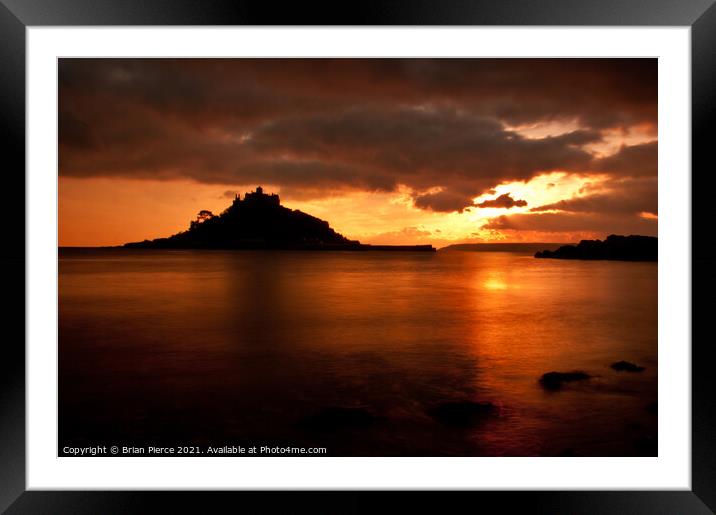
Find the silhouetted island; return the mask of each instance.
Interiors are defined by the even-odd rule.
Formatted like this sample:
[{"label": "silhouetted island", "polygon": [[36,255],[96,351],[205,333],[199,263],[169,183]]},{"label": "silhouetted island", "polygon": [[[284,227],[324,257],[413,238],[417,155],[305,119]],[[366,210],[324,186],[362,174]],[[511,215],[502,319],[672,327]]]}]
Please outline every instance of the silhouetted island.
[{"label": "silhouetted island", "polygon": [[265,249],[288,250],[339,250],[362,251],[368,250],[391,251],[436,251],[432,245],[371,245],[348,239],[331,228],[328,222],[297,210],[292,210],[281,205],[278,194],[265,194],[260,186],[255,191],[246,193],[243,201],[237,193],[231,206],[218,215],[205,210],[200,211],[196,220],[191,222],[189,229],[169,237],[124,244],[124,248],[161,249]]},{"label": "silhouetted island", "polygon": [[604,241],[598,240],[583,240],[577,245],[565,245],[553,251],[549,250],[538,251],[534,257],[539,258],[594,260],[648,261],[658,261],[658,241],[656,237],[632,235],[628,236],[610,235]]}]

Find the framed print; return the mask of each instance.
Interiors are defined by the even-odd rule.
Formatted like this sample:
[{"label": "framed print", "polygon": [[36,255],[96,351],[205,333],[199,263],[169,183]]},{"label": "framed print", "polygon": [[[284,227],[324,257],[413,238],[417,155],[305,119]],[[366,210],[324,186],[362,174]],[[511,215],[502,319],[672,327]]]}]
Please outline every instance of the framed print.
[{"label": "framed print", "polygon": [[[22,199],[6,222],[7,328],[2,425],[2,507],[10,513],[59,512],[198,511],[215,502],[257,502],[272,512],[299,507],[329,511],[368,511],[389,501],[372,490],[458,491],[470,501],[515,510],[538,506],[546,513],[710,513],[715,509],[712,381],[704,321],[710,309],[714,248],[707,235],[705,168],[711,160],[706,130],[713,117],[716,8],[709,1],[681,4],[664,0],[646,8],[629,3],[528,3],[364,6],[351,18],[317,6],[281,11],[252,4],[29,2],[2,5],[2,97],[8,200]],[[447,500],[415,494],[419,504],[439,509]],[[320,490],[351,491],[317,497]]]}]

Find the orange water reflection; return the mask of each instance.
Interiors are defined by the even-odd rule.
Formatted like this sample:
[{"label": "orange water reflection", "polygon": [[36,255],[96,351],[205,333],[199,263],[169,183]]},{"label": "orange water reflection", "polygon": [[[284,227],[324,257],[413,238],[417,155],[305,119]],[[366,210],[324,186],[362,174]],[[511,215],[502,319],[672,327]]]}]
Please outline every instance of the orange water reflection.
[{"label": "orange water reflection", "polygon": [[[642,443],[655,435],[657,418],[645,408],[657,398],[656,264],[538,260],[526,254],[473,252],[401,253],[122,251],[63,251],[60,256],[59,342],[60,360],[60,439],[80,443],[108,435],[140,442],[163,440],[202,443],[262,441],[324,443],[337,455],[641,455],[652,451]],[[381,418],[375,426],[341,428],[329,434],[305,432],[303,422],[311,414],[331,405],[367,410]],[[429,416],[431,405],[464,400],[491,402],[500,408],[497,416],[466,428],[447,427]],[[546,371],[585,369],[595,378],[559,392],[544,392],[536,381]],[[615,373],[607,365],[622,358],[648,367],[641,374]]]}]

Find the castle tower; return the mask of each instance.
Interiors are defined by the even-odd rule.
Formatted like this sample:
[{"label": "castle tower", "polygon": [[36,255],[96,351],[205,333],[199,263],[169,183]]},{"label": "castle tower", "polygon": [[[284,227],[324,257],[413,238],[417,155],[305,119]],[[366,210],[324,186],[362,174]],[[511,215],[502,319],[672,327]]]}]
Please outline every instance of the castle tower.
[{"label": "castle tower", "polygon": [[244,202],[247,202],[253,205],[280,205],[280,200],[278,194],[265,194],[263,188],[259,185],[254,192],[247,192],[244,197]]}]

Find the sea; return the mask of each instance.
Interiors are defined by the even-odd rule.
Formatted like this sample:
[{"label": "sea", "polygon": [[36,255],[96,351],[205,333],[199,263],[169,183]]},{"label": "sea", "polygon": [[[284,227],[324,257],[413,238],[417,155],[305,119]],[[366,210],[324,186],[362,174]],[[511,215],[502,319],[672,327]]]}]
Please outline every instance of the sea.
[{"label": "sea", "polygon": [[[66,446],[110,445],[131,446],[190,446],[203,455],[207,448],[224,446],[302,448],[321,448],[328,456],[657,456],[657,263],[536,259],[531,249],[506,252],[442,250],[436,252],[254,251],[86,249],[59,249],[58,370],[59,455]],[[561,388],[547,389],[539,382],[543,373],[581,371],[590,378],[563,383]],[[624,360],[645,368],[640,372],[616,371],[609,365]]]}]

